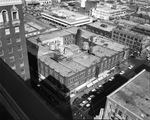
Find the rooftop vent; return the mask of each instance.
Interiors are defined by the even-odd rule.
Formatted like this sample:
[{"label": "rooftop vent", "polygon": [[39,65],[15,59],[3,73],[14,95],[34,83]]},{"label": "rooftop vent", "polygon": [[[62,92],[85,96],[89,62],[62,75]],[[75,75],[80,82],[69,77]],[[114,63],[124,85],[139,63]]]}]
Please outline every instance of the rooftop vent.
[{"label": "rooftop vent", "polygon": [[100,27],[106,28],[108,26],[105,24],[101,24]]}]

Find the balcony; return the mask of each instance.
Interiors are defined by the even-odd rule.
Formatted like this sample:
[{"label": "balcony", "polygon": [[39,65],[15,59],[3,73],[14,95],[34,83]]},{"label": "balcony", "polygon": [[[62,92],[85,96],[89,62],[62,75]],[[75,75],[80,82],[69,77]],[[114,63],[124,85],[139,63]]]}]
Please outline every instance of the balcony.
[{"label": "balcony", "polygon": [[9,21],[7,22],[1,22],[0,25],[0,29],[8,27],[10,27]]},{"label": "balcony", "polygon": [[20,20],[18,19],[14,19],[16,20],[12,20],[12,24],[13,26],[17,26],[20,25]]}]

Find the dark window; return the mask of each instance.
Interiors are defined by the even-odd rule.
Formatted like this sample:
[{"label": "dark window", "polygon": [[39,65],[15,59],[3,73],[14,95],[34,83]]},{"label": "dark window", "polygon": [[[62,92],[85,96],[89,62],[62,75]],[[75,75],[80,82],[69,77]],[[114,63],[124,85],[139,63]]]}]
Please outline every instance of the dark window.
[{"label": "dark window", "polygon": [[16,20],[17,18],[17,12],[13,12],[13,19]]},{"label": "dark window", "polygon": [[2,12],[3,20],[5,22],[7,22],[7,12],[5,11]]}]

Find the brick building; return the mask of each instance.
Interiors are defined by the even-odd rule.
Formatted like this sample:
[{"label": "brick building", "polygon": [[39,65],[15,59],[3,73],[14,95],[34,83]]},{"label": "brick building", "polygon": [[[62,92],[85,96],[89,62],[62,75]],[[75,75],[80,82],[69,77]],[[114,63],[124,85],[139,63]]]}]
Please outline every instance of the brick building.
[{"label": "brick building", "polygon": [[137,33],[139,32],[135,32],[131,29],[129,29],[122,27],[118,26],[120,27],[118,27],[114,29],[113,28],[112,37],[113,40],[125,45],[129,46],[130,48],[130,53],[135,53],[136,51],[139,55],[140,53],[144,48],[142,48],[146,45],[144,45],[145,41],[148,41],[149,39],[149,37],[143,34]]},{"label": "brick building", "polygon": [[0,0],[0,56],[9,66],[25,80],[31,79],[30,78],[29,69],[27,52],[25,36],[24,23],[24,19],[22,7],[22,1],[20,0],[15,0],[17,1],[11,0]]},{"label": "brick building", "polygon": [[86,29],[90,31],[95,33],[96,34],[104,36],[108,38],[111,38],[112,34],[112,32],[113,28],[117,27],[115,25],[111,25],[106,23],[104,23],[97,21],[99,22],[96,22],[89,24],[86,25]]},{"label": "brick building", "polygon": [[150,118],[150,113],[149,106],[150,100],[148,96],[150,95],[149,91],[150,73],[147,71],[144,70],[142,71],[122,86],[108,96],[107,99],[105,110],[104,117],[103,119],[107,119],[112,120],[116,119],[135,120],[149,120]]},{"label": "brick building", "polygon": [[[58,81],[53,83],[57,86],[61,86],[65,85],[70,91],[77,91],[76,88],[84,83],[85,83],[91,81],[97,78],[99,74],[105,71],[110,69],[119,63],[128,58],[128,51],[129,51],[128,47],[117,43],[113,41],[107,40],[104,38],[95,38],[94,36],[92,46],[88,52],[84,47],[85,42],[87,46],[87,49],[90,43],[91,45],[91,41],[89,41],[89,37],[97,34],[95,34],[85,30],[81,30],[83,31],[81,37],[83,40],[83,48],[79,48],[78,46],[74,44],[75,39],[75,35],[77,31],[77,28],[73,27],[74,28],[70,28],[59,31],[59,35],[55,32],[50,34],[44,35],[40,35],[36,37],[34,37],[28,38],[27,42],[28,46],[29,58],[32,61],[37,58],[37,62],[34,66],[35,62],[30,62],[32,63],[32,68],[34,72],[37,71],[43,79],[47,78],[50,75],[54,77],[54,78]],[[40,39],[41,42],[37,42],[37,38]],[[55,45],[57,46],[58,45],[60,47],[55,47]],[[55,42],[55,41],[59,41],[60,42]],[[96,73],[96,69],[98,70]],[[37,66],[37,68],[34,67]],[[72,42],[67,42],[70,41]]]}]

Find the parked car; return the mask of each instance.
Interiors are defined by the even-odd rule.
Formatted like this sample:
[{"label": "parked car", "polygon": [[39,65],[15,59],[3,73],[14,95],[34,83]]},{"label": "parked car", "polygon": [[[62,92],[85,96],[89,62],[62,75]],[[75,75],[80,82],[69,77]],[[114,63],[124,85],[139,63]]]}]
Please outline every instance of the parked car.
[{"label": "parked car", "polygon": [[133,67],[133,65],[129,65],[128,69],[132,69]]},{"label": "parked car", "polygon": [[122,71],[121,70],[120,75],[122,75],[126,72],[124,71]]}]

